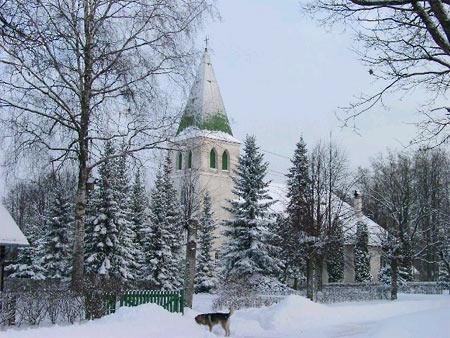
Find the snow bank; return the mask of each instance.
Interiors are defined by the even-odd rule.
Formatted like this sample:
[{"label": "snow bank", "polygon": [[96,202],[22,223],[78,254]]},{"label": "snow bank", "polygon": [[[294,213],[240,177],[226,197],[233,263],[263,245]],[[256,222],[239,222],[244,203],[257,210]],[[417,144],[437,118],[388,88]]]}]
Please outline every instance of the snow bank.
[{"label": "snow bank", "polygon": [[196,324],[193,318],[195,313],[189,313],[183,317],[181,314],[170,313],[159,306],[154,304],[147,304],[135,307],[120,307],[116,313],[99,319],[79,324],[68,326],[55,326],[40,328],[16,329],[11,329],[4,332],[0,332],[0,337],[11,338],[123,338],[127,337],[134,338],[198,338],[216,337],[202,327]]},{"label": "snow bank", "polygon": [[[232,337],[239,338],[247,337],[270,338],[276,337],[291,338],[305,337],[316,338],[342,337],[363,338],[448,338],[450,330],[450,297],[446,295],[401,295],[398,301],[376,301],[327,305],[314,303],[303,297],[296,295],[289,296],[277,304],[261,308],[254,308],[236,311],[231,318],[231,329]],[[148,304],[132,308],[120,308],[115,314],[96,320],[70,326],[56,326],[45,328],[8,330],[0,333],[0,338],[173,338],[200,338],[223,337],[224,333],[221,327],[216,326],[211,335],[206,327],[197,325],[194,321],[196,311],[188,310],[185,315],[169,313],[157,305]],[[195,309],[203,313],[211,311],[211,307],[214,296],[208,295],[199,295],[194,300]]]},{"label": "snow bank", "polygon": [[248,309],[239,311],[239,315],[251,320],[257,321],[262,328],[267,330],[282,331],[293,331],[301,329],[305,327],[311,327],[315,325],[320,325],[320,320],[329,314],[329,308],[322,304],[315,303],[304,297],[296,295],[292,295],[287,297],[277,304],[264,308],[264,310],[258,309]]},{"label": "snow bank", "polygon": [[329,309],[324,305],[315,303],[308,299],[300,296],[293,295],[288,297],[281,302],[272,306],[265,314],[265,318],[264,322],[271,323],[272,328],[277,329],[287,328],[289,331],[307,326],[309,327],[320,320],[329,313]]}]

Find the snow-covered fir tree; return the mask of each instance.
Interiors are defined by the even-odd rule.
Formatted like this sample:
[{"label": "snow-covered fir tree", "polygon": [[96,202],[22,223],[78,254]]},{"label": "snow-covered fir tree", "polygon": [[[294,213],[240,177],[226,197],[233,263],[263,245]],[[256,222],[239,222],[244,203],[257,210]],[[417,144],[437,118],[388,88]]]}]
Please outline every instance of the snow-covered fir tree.
[{"label": "snow-covered fir tree", "polygon": [[136,279],[139,273],[142,250],[137,238],[133,221],[132,206],[132,199],[131,188],[129,184],[130,179],[128,173],[128,165],[126,156],[115,157],[114,163],[117,169],[115,178],[113,181],[115,198],[118,204],[117,223],[119,231],[119,237],[118,235],[119,244],[116,255],[117,263],[117,268],[123,279]]},{"label": "snow-covered fir tree", "polygon": [[344,239],[343,230],[341,224],[332,227],[328,245],[326,249],[326,259],[328,276],[328,280],[330,283],[339,282],[343,281],[344,273],[344,252],[343,248],[344,244]]},{"label": "snow-covered fir tree", "polygon": [[291,160],[291,166],[287,175],[287,197],[288,201],[286,209],[287,217],[284,224],[280,230],[280,234],[283,238],[283,247],[285,268],[292,271],[298,271],[303,262],[305,247],[300,243],[300,239],[307,229],[310,223],[310,198],[311,184],[309,174],[309,165],[306,144],[301,136],[299,142],[297,143],[293,158]]},{"label": "snow-covered fir tree", "polygon": [[45,271],[41,265],[39,252],[42,244],[39,242],[38,236],[29,229],[23,233],[26,236],[30,246],[20,247],[17,250],[17,255],[15,258],[13,263],[6,266],[5,271],[9,272],[9,277],[14,278],[30,278],[34,280],[42,280],[46,278]]},{"label": "snow-covered fir tree", "polygon": [[99,170],[100,178],[100,186],[93,192],[91,209],[94,214],[90,220],[91,224],[86,228],[92,232],[87,235],[86,263],[88,272],[101,274],[106,277],[113,277],[126,280],[134,278],[137,268],[135,259],[134,242],[135,238],[129,210],[130,202],[128,184],[128,178],[126,172],[126,157],[115,157],[115,148],[111,142],[106,142],[104,155],[107,160],[101,166]]},{"label": "snow-covered fir tree", "polygon": [[[91,220],[92,224],[89,228],[93,232],[88,235],[89,241],[86,252],[87,256],[86,262],[88,271],[94,273],[98,273],[104,276],[109,276],[114,275],[115,254],[119,244],[119,227],[117,223],[117,216],[119,207],[114,195],[114,178],[116,174],[116,168],[112,160],[107,160],[101,166],[99,170],[99,186],[94,192],[92,199],[92,209],[94,214]],[[104,156],[106,157],[113,156],[115,152],[115,148],[111,142],[106,142]]]},{"label": "snow-covered fir tree", "polygon": [[143,184],[141,171],[137,170],[135,174],[132,188],[131,201],[131,218],[133,225],[133,230],[135,234],[138,252],[137,262],[140,264],[140,270],[137,275],[140,277],[145,276],[146,273],[143,265],[146,264],[145,254],[146,240],[150,234],[150,225],[148,211],[149,202],[146,190]]},{"label": "snow-covered fir tree", "polygon": [[243,154],[239,158],[236,174],[233,178],[234,186],[233,191],[237,198],[229,201],[227,209],[231,215],[230,220],[224,221],[225,231],[225,242],[223,246],[221,262],[224,276],[229,281],[251,282],[251,277],[266,276],[274,276],[280,272],[281,262],[278,257],[278,250],[274,245],[274,217],[269,208],[273,203],[268,193],[268,183],[265,179],[268,163],[264,161],[263,155],[259,151],[254,136],[248,136],[245,141]]},{"label": "snow-covered fir tree", "polygon": [[169,154],[165,160],[162,171],[159,171],[156,176],[155,185],[151,193],[150,206],[150,214],[151,230],[149,234],[148,245],[145,249],[146,257],[146,267],[149,269],[145,278],[153,283],[158,288],[165,290],[181,288],[183,275],[181,267],[181,253],[182,231],[180,221],[180,209],[171,177],[171,162]]},{"label": "snow-covered fir tree", "polygon": [[357,227],[355,239],[354,250],[355,281],[363,283],[370,282],[372,278],[370,271],[370,258],[368,246],[368,230],[367,225],[363,222],[358,222]]},{"label": "snow-covered fir tree", "polygon": [[214,239],[214,232],[216,227],[212,210],[210,194],[206,192],[204,196],[202,214],[200,219],[198,235],[199,240],[198,242],[197,265],[197,270],[195,282],[195,291],[198,293],[205,292],[207,293],[212,291],[216,287],[217,283],[215,262],[212,255],[212,247]]},{"label": "snow-covered fir tree", "polygon": [[71,248],[69,235],[73,220],[73,207],[70,194],[66,187],[58,182],[55,182],[56,186],[51,193],[48,209],[46,213],[45,232],[40,249],[42,257],[40,262],[42,267],[45,271],[46,278],[57,279],[61,279],[69,277],[71,265]]}]

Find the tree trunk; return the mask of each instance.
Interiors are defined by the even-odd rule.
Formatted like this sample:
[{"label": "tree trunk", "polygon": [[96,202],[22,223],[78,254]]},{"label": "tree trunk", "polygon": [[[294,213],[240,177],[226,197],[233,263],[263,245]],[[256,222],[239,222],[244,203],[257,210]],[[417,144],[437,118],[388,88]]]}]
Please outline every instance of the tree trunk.
[{"label": "tree trunk", "polygon": [[310,300],[314,300],[314,257],[311,255],[309,256],[306,262],[306,268],[307,288],[307,296]]},{"label": "tree trunk", "polygon": [[73,256],[72,283],[72,289],[78,292],[83,290],[84,276],[84,245],[85,229],[86,207],[87,198],[86,193],[86,184],[88,175],[86,165],[86,163],[82,162],[79,169],[79,175],[78,184],[75,201],[76,201],[75,210],[74,239]]},{"label": "tree trunk", "polygon": [[194,285],[196,270],[196,257],[197,241],[197,237],[198,221],[190,220],[187,231],[186,257],[185,283],[184,287],[185,289],[185,302],[187,307],[192,308],[193,302],[194,289]]},{"label": "tree trunk", "polygon": [[83,89],[81,93],[80,110],[80,126],[78,134],[78,140],[79,152],[78,156],[79,166],[79,171],[78,184],[75,201],[75,228],[73,257],[72,288],[75,291],[82,291],[84,282],[84,247],[85,225],[85,220],[87,196],[86,191],[89,172],[88,168],[89,152],[89,148],[88,139],[91,96],[92,80],[92,28],[93,23],[92,8],[92,3],[87,0],[83,1],[84,11],[84,31],[85,43],[83,49],[83,59],[85,63],[82,76]]},{"label": "tree trunk", "polygon": [[395,300],[397,299],[398,285],[398,258],[396,257],[392,258],[391,259],[391,300]]},{"label": "tree trunk", "polygon": [[323,283],[322,284],[323,261],[324,259],[322,254],[317,254],[316,258],[315,267],[315,288],[316,292],[318,291],[322,291],[322,287]]},{"label": "tree trunk", "polygon": [[[4,245],[0,245],[0,292],[3,292],[4,290],[4,263],[6,256],[6,248]],[[1,303],[0,305],[1,307]]]}]

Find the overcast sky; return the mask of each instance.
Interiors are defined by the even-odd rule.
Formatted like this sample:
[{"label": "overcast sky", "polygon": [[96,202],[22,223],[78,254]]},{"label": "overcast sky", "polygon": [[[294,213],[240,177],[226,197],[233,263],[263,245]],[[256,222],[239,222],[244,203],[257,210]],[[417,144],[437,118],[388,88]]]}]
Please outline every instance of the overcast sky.
[{"label": "overcast sky", "polygon": [[[328,139],[330,133],[346,150],[352,167],[369,165],[371,157],[389,148],[400,149],[414,136],[415,128],[411,123],[417,120],[416,108],[418,104],[412,97],[392,101],[388,110],[379,109],[367,114],[357,121],[361,136],[348,129],[340,128],[341,124],[336,117],[337,108],[348,104],[354,96],[364,91],[370,92],[376,88],[372,78],[351,49],[353,36],[339,28],[328,32],[301,12],[299,0],[218,0],[218,6],[223,20],[207,24],[204,35],[208,35],[213,64],[234,134],[242,140],[246,134],[255,134],[262,149],[290,158],[300,133],[310,147],[321,139]],[[265,153],[270,162],[272,178],[277,181],[284,179],[276,172],[285,172],[289,162],[286,158]],[[199,48],[204,42],[202,36],[199,40]]]},{"label": "overcast sky", "polygon": [[[310,148],[321,139],[327,140],[331,133],[347,152],[352,168],[369,165],[371,157],[388,149],[401,149],[414,136],[415,128],[411,123],[417,120],[416,109],[422,97],[407,97],[402,100],[391,100],[389,110],[379,109],[366,114],[358,120],[359,135],[349,129],[340,128],[341,124],[336,117],[337,107],[347,105],[355,95],[365,92],[370,93],[376,86],[368,72],[352,51],[352,35],[339,28],[328,32],[301,12],[300,0],[217,0],[222,20],[208,23],[198,39],[198,49],[204,48],[204,37],[208,35],[212,61],[235,136],[242,140],[248,134],[254,134],[271,165],[270,174],[273,181],[282,181],[296,142],[301,134]],[[0,183],[0,196],[3,191],[3,179]]]}]

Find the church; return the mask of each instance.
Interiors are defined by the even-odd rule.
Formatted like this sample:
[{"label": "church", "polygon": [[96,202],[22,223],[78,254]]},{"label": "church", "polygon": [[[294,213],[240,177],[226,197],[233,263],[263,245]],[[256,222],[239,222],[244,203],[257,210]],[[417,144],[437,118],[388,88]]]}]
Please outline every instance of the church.
[{"label": "church", "polygon": [[[211,61],[209,50],[205,48],[201,61],[173,142],[176,150],[173,154],[173,178],[175,186],[180,194],[185,184],[195,184],[200,196],[207,192],[211,195],[213,213],[218,225],[216,230],[215,255],[217,259],[220,246],[223,241],[221,222],[230,217],[229,212],[223,208],[227,206],[227,200],[233,199],[233,184],[232,177],[239,158],[241,141],[234,137]],[[349,283],[354,282],[354,268],[353,245],[358,221],[363,221],[368,225],[369,235],[369,245],[371,272],[374,282],[378,281],[381,258],[381,249],[380,238],[384,230],[377,224],[362,214],[361,199],[355,196],[355,202],[353,206],[339,200],[340,207],[345,213],[343,225],[346,236],[344,246],[344,282]],[[285,209],[286,195],[286,185],[273,182],[270,186],[269,193],[276,202],[273,207],[274,212],[283,213]],[[328,282],[326,265],[323,272],[323,281]]]}]

